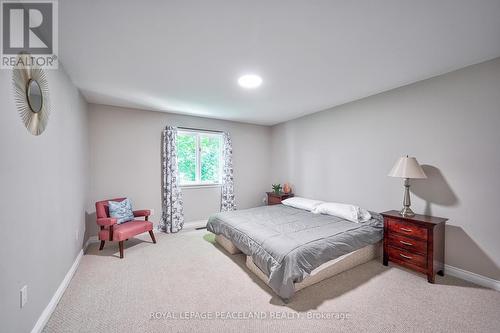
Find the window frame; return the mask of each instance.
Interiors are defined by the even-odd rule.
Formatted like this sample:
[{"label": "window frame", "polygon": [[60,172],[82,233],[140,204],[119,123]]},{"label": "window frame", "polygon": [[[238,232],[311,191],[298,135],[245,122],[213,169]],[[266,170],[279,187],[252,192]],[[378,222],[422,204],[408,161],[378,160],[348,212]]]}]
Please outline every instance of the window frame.
[{"label": "window frame", "polygon": [[[200,130],[182,129],[177,130],[177,135],[187,135],[195,137],[195,181],[182,181],[179,176],[179,185],[184,188],[212,187],[220,187],[222,184],[223,156],[223,141],[222,132],[215,132]],[[219,179],[216,181],[201,181],[201,168],[202,164],[201,157],[201,136],[208,137],[219,137]]]}]

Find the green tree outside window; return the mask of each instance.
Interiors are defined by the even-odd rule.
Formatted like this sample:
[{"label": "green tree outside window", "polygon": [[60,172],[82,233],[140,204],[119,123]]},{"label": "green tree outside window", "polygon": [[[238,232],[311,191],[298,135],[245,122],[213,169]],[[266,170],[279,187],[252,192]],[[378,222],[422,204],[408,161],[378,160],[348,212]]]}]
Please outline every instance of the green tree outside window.
[{"label": "green tree outside window", "polygon": [[222,135],[199,132],[185,132],[179,131],[177,138],[178,167],[181,185],[192,185],[220,183],[221,171]]}]

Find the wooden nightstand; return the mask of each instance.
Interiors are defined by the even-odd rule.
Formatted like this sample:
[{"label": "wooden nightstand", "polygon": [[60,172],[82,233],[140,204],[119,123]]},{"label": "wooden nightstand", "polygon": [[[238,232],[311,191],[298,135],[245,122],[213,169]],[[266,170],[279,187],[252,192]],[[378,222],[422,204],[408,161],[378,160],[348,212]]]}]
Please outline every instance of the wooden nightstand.
[{"label": "wooden nightstand", "polygon": [[282,204],[281,203],[281,201],[294,196],[294,194],[290,193],[287,194],[282,192],[280,193],[270,192],[266,192],[267,194],[267,201],[268,205]]},{"label": "wooden nightstand", "polygon": [[389,261],[427,275],[428,282],[434,283],[435,274],[444,275],[444,255],[445,233],[445,224],[448,219],[444,218],[421,215],[418,214],[413,217],[402,217],[396,210],[380,213],[384,218],[384,239],[383,244],[384,250],[383,259],[383,263],[386,267]]}]

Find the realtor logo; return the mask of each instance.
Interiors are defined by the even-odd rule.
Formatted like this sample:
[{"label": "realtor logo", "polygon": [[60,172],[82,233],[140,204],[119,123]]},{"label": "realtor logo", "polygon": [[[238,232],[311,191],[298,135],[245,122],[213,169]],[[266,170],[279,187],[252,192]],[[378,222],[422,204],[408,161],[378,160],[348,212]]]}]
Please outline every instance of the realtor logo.
[{"label": "realtor logo", "polygon": [[[27,0],[16,1],[10,0],[1,0],[1,16],[2,22],[1,26],[2,30],[1,37],[1,69],[8,68],[30,66],[34,66],[42,68],[58,68],[57,53],[58,49],[57,0],[45,0],[47,1]],[[18,55],[22,53],[31,55],[27,58],[19,58]],[[20,59],[29,59],[27,63],[19,63]]]}]

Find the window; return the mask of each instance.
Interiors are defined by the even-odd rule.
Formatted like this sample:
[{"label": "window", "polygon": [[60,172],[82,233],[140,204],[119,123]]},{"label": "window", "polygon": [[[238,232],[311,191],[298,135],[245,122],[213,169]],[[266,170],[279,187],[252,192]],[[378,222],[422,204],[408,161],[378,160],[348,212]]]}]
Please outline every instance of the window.
[{"label": "window", "polygon": [[178,168],[181,186],[200,185],[213,185],[221,183],[222,171],[222,135],[219,133],[214,133],[198,131],[179,130],[177,137],[177,150]]}]

